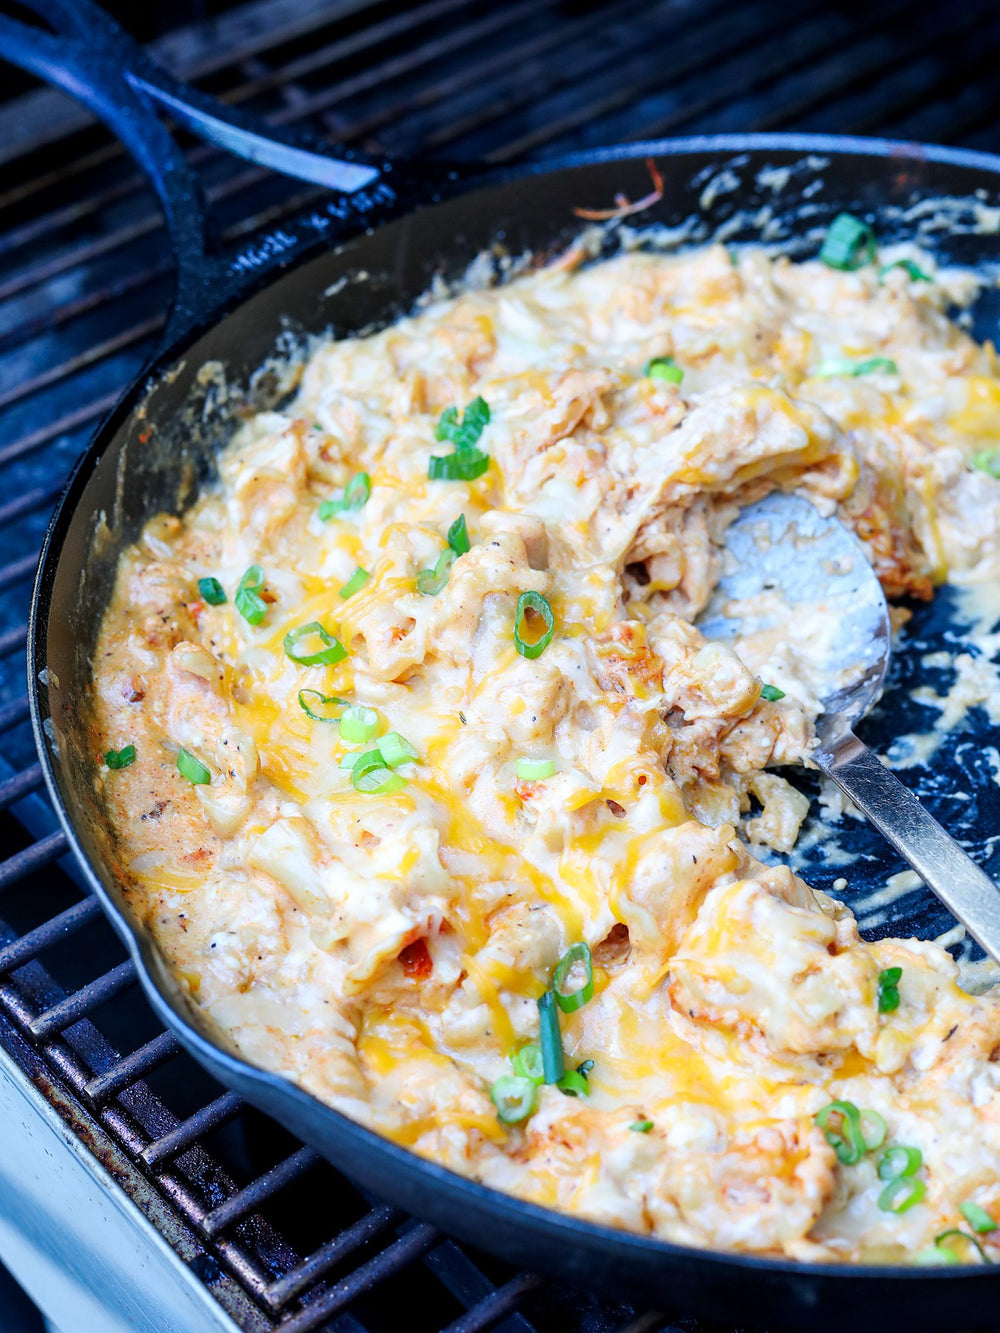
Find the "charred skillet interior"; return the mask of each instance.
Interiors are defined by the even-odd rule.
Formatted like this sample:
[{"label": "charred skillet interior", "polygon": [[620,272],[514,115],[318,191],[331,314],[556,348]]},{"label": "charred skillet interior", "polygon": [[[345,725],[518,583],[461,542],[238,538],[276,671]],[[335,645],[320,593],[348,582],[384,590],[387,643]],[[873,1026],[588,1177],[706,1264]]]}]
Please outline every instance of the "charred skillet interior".
[{"label": "charred skillet interior", "polygon": [[[445,185],[408,180],[413,200],[372,192],[369,216],[396,216],[364,235],[364,214],[342,204],[266,238],[218,268],[207,300],[204,265],[188,264],[188,283],[172,327],[172,340],[104,423],[74,472],[46,537],[33,602],[27,662],[36,736],[52,798],[92,886],[137,961],[142,982],[159,1016],[216,1077],[299,1134],[366,1187],[445,1228],[512,1260],[606,1292],[691,1308],[712,1317],[777,1325],[835,1327],[848,1317],[862,1327],[903,1319],[912,1327],[951,1329],[984,1325],[997,1280],[989,1269],[826,1268],[695,1251],[573,1220],[478,1186],[376,1136],[275,1075],[258,1071],[207,1039],[149,939],[137,929],[112,865],[107,829],[95,792],[85,719],[93,650],[119,557],[157,510],[183,511],[214,472],[216,456],[246,411],[271,404],[283,393],[282,365],[311,334],[350,334],[385,325],[409,309],[437,278],[457,283],[477,254],[493,252],[500,276],[503,257],[551,256],[581,231],[576,206],[600,208],[621,192],[636,200],[649,192],[649,157],[662,175],[662,194],[630,224],[689,245],[722,234],[736,242],[763,238],[793,253],[814,251],[816,236],[842,208],[868,217],[884,240],[919,237],[944,260],[980,269],[996,264],[996,240],[979,226],[983,208],[1000,204],[1000,160],[981,155],[874,142],[760,136],[668,142],[600,153],[543,169],[532,167]],[[979,337],[995,333],[997,294],[986,290],[973,312]],[[613,226],[604,238],[608,254],[618,247],[625,232]],[[949,200],[933,213],[912,206],[927,199]]]}]

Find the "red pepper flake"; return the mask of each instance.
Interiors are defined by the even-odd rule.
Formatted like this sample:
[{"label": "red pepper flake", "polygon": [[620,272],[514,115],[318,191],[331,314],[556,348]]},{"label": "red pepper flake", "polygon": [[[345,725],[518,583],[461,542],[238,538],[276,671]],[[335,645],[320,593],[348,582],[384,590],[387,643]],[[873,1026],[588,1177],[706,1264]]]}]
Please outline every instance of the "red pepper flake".
[{"label": "red pepper flake", "polygon": [[402,949],[398,956],[398,960],[405,974],[411,979],[420,980],[430,975],[433,966],[432,959],[424,939],[419,939]]},{"label": "red pepper flake", "polygon": [[147,444],[151,438],[152,431],[148,429],[138,433],[138,439],[142,444]]},{"label": "red pepper flake", "polygon": [[621,193],[615,196],[616,207],[612,209],[588,209],[575,207],[571,210],[576,216],[588,221],[603,221],[616,220],[633,215],[650,207],[663,198],[664,188],[663,178],[653,159],[648,157],[646,164],[654,187],[652,191],[634,203],[630,202],[627,196]]}]

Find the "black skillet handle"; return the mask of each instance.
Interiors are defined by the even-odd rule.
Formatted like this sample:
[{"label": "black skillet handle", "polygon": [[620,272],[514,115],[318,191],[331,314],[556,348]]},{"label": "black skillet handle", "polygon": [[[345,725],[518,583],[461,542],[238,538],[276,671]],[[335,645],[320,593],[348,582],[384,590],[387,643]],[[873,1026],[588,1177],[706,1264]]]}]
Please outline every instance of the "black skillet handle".
[{"label": "black skillet handle", "polygon": [[[376,161],[342,147],[335,156],[322,141],[309,133],[268,126],[179,82],[154,62],[93,0],[21,0],[21,9],[30,8],[53,30],[31,26],[0,13],[0,56],[58,86],[88,106],[120,138],[155,189],[163,207],[178,266],[176,297],[162,342],[166,344],[198,323],[318,236],[337,237],[392,214],[403,206],[439,197],[459,176],[445,167],[437,174],[386,160]],[[335,192],[310,213],[231,254],[223,254],[199,182],[181,152],[153,110],[153,102],[198,136],[237,156]]]}]

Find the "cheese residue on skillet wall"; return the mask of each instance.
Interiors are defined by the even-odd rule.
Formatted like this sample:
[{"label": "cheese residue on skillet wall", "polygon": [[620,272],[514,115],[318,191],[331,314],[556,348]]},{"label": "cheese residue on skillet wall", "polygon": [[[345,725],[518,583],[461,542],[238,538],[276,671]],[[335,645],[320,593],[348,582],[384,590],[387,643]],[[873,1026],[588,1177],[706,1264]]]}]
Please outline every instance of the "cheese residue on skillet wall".
[{"label": "cheese residue on skillet wall", "polygon": [[[940,580],[987,584],[1000,578],[1000,486],[989,463],[1000,444],[1000,378],[993,348],[979,346],[947,319],[948,282],[904,266],[843,272],[715,246],[672,258],[635,254],[577,270],[571,263],[437,304],[375,336],[320,345],[289,407],[250,419],[220,459],[220,481],[182,519],[160,514],[123,558],[96,657],[92,731],[100,781],[130,901],[207,1020],[232,1048],[413,1151],[504,1191],[596,1221],[697,1246],[821,1261],[914,1262],[972,1206],[987,1253],[1000,1210],[1000,1003],[962,992],[945,949],[917,940],[861,941],[849,910],[747,848],[791,849],[807,803],[772,767],[808,758],[814,718],[808,690],[796,677],[796,625],[763,659],[705,641],[693,623],[713,587],[723,530],[739,509],[776,487],[801,493],[854,527],[891,597],[929,597]],[[428,479],[431,456],[456,459],[471,480]],[[558,978],[568,1009],[537,1003]],[[951,1238],[949,1254],[976,1259],[972,1243]],[[547,1070],[534,1049],[545,1022]],[[559,1049],[568,1079],[552,1083]],[[551,613],[552,639],[534,655]]]}]

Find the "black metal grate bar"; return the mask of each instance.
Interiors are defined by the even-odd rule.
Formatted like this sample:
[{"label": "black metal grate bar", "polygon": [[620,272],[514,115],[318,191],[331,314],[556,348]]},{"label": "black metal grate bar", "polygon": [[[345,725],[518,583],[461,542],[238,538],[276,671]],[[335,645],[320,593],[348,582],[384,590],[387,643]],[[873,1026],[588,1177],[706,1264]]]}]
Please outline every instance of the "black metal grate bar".
[{"label": "black metal grate bar", "polygon": [[108,1071],[89,1080],[84,1086],[84,1092],[93,1104],[99,1106],[134,1084],[170,1059],[180,1051],[179,1043],[170,1033],[164,1032],[131,1054],[121,1059]]},{"label": "black metal grate bar", "polygon": [[45,1040],[64,1030],[135,983],[136,975],[134,964],[127,960],[111,971],[84,986],[65,999],[31,1020],[28,1026],[33,1038]]},{"label": "black metal grate bar", "polygon": [[202,1137],[235,1117],[242,1107],[242,1099],[233,1093],[225,1093],[204,1107],[161,1138],[154,1141],[142,1150],[141,1157],[147,1166],[156,1167],[175,1157]]},{"label": "black metal grate bar", "polygon": [[374,1208],[358,1221],[343,1231],[333,1240],[324,1245],[304,1262],[268,1286],[266,1294],[268,1303],[277,1308],[282,1307],[355,1252],[402,1220],[400,1212],[386,1205]]},{"label": "black metal grate bar", "polygon": [[57,831],[40,840],[24,850],[15,854],[0,864],[0,889],[4,889],[37,870],[49,865],[68,850],[68,843],[64,833]]},{"label": "black metal grate bar", "polygon": [[389,1246],[374,1258],[362,1264],[348,1277],[337,1283],[299,1313],[283,1320],[278,1326],[280,1333],[309,1333],[346,1308],[351,1302],[377,1284],[394,1275],[411,1264],[442,1239],[440,1233],[429,1224],[414,1224],[407,1234]]},{"label": "black metal grate bar", "polygon": [[100,915],[100,908],[96,899],[87,898],[46,921],[41,925],[0,950],[0,976],[4,976],[10,972],[34,960],[47,949],[64,940]]},{"label": "black metal grate bar", "polygon": [[518,1307],[525,1296],[542,1286],[542,1279],[534,1274],[519,1274],[446,1327],[443,1333],[485,1333]]},{"label": "black metal grate bar", "polygon": [[250,1185],[206,1215],[201,1224],[205,1234],[212,1237],[239,1221],[252,1212],[279,1190],[301,1177],[320,1160],[315,1152],[308,1148],[303,1147],[257,1179]]}]

